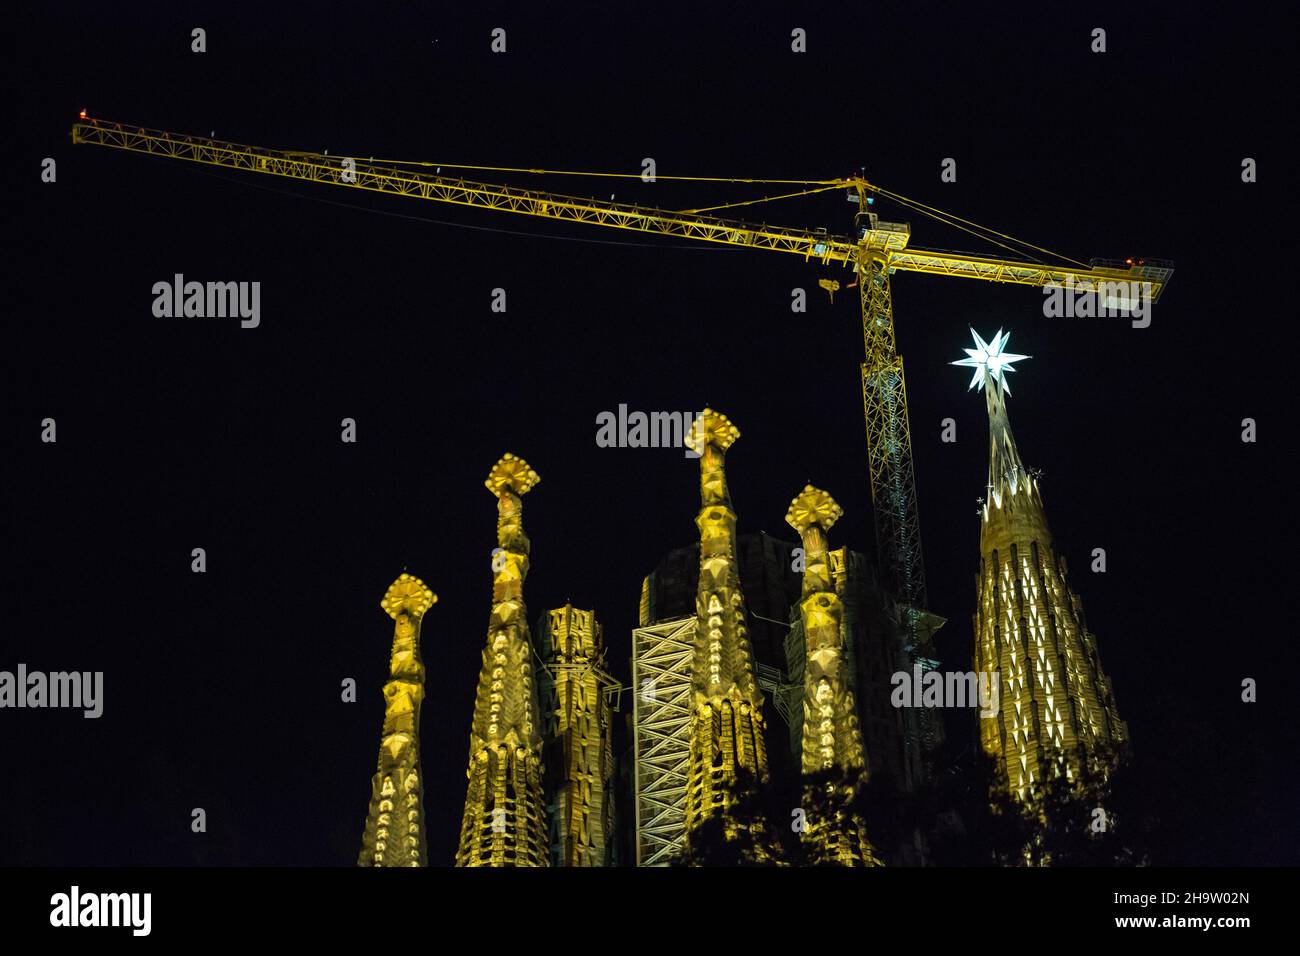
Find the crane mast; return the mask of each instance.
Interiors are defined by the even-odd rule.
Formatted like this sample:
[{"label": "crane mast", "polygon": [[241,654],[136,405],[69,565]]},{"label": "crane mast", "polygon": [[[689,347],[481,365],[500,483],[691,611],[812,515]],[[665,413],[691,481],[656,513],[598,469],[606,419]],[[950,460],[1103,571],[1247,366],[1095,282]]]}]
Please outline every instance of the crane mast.
[{"label": "crane mast", "polygon": [[[829,236],[825,230],[757,224],[687,211],[665,210],[470,180],[395,163],[264,148],[86,118],[72,126],[72,142],[292,179],[510,213],[797,255],[826,266],[837,265],[856,273],[864,337],[864,359],[860,368],[879,567],[885,585],[896,596],[908,635],[908,653],[932,658],[927,601],[903,363],[896,349],[890,277],[899,270],[1023,285],[1077,287],[1084,283],[1146,283],[1148,301],[1156,302],[1172,274],[1172,264],[1094,260],[1088,265],[1055,265],[1032,261],[909,248],[910,226],[883,222],[866,211],[870,196],[883,190],[861,177],[808,181],[817,191],[844,188],[860,203],[854,237]],[[933,742],[938,724],[911,730]],[[822,280],[823,286],[834,291],[839,283]]]}]

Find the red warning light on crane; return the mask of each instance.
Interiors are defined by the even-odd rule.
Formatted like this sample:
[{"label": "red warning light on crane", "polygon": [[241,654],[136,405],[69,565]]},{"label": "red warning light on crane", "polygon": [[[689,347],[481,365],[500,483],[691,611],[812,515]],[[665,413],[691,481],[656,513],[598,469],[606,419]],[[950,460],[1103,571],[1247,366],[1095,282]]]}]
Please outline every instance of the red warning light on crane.
[{"label": "red warning light on crane", "polygon": [[80,119],[85,120],[87,117],[87,112],[84,108],[79,113]]}]

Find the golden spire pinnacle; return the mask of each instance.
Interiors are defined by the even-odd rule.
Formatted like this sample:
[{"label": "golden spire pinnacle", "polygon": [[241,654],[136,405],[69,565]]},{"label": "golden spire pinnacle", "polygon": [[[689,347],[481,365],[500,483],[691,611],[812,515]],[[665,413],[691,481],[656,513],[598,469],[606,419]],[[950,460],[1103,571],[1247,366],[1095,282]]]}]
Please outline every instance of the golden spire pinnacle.
[{"label": "golden spire pinnacle", "polygon": [[702,502],[706,506],[714,504],[730,506],[725,477],[724,462],[725,453],[740,435],[739,431],[724,415],[706,407],[695,420],[684,440],[688,448],[699,456],[701,464],[701,480]]},{"label": "golden spire pinnacle", "polygon": [[827,492],[808,484],[791,503],[785,521],[802,536],[807,529],[816,526],[827,532],[843,514],[843,510]]},{"label": "golden spire pinnacle", "polygon": [[421,580],[404,572],[388,589],[379,604],[394,621],[403,613],[408,613],[419,621],[430,607],[437,602],[438,598]]},{"label": "golden spire pinnacle", "polygon": [[[686,826],[688,837],[708,819],[727,810],[735,802],[742,777],[757,783],[768,779],[762,697],[756,682],[735,544],[736,518],[727,495],[724,462],[725,453],[740,433],[725,416],[707,407],[694,424],[687,444],[700,455],[701,483],[701,507],[696,520],[700,533],[700,568],[696,607],[696,648],[692,671],[693,697],[691,744],[687,786]],[[753,844],[757,856],[768,859],[762,824],[754,824]]]},{"label": "golden spire pinnacle", "polygon": [[420,707],[424,694],[424,671],[419,652],[419,632],[424,613],[438,600],[435,594],[418,578],[404,572],[388,589],[380,605],[395,623],[390,663],[390,680],[384,685],[385,715],[377,771],[372,781],[372,793],[358,866],[425,866],[426,846],[421,798],[422,790],[418,740]]},{"label": "golden spire pinnacle", "polygon": [[521,496],[528,493],[540,481],[540,477],[523,459],[506,452],[493,467],[484,483],[486,488],[496,497],[500,497],[507,488]]},{"label": "golden spire pinnacle", "polygon": [[[539,475],[522,459],[507,453],[494,465],[485,481],[485,487],[498,499],[498,535],[499,553],[519,556],[516,562],[507,561],[511,573],[508,580],[520,589],[527,571],[530,542],[523,530],[522,517],[522,496],[528,493],[540,480]],[[499,561],[494,561],[494,571],[498,570]]]},{"label": "golden spire pinnacle", "polygon": [[835,769],[859,771],[866,765],[847,668],[842,666],[845,641],[842,601],[832,582],[825,533],[842,514],[842,510],[828,493],[809,485],[792,501],[786,521],[801,534],[805,546],[803,592],[800,608],[806,654],[804,703],[803,768],[805,774]]},{"label": "golden spire pinnacle", "polygon": [[532,651],[523,598],[523,584],[529,568],[530,543],[523,529],[521,496],[528,493],[541,479],[523,459],[507,453],[492,468],[484,484],[498,501],[498,547],[490,554],[493,577],[492,604],[470,737],[467,792],[456,864],[460,866],[547,866],[549,861],[542,777],[542,747]]},{"label": "golden spire pinnacle", "polygon": [[831,570],[827,553],[827,532],[843,514],[842,509],[828,493],[809,484],[791,503],[785,521],[800,534],[804,552],[804,567],[803,592],[805,596],[814,593],[834,590]]},{"label": "golden spire pinnacle", "polygon": [[701,455],[705,445],[712,445],[725,453],[740,435],[740,431],[726,416],[709,408],[705,408],[696,419],[684,440],[690,449]]},{"label": "golden spire pinnacle", "polygon": [[811,862],[854,866],[880,864],[860,819],[847,805],[860,782],[865,779],[866,759],[852,686],[852,675],[844,654],[847,639],[843,603],[832,578],[826,533],[844,513],[828,493],[808,484],[791,503],[785,521],[800,534],[804,547],[803,597],[799,605],[805,653],[803,701],[802,768],[808,817],[802,839]]}]

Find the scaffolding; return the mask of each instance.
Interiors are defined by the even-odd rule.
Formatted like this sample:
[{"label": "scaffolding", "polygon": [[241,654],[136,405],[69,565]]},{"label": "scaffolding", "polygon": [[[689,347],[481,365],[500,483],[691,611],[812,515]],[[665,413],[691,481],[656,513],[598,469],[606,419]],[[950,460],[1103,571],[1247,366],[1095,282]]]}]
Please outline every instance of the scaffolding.
[{"label": "scaffolding", "polygon": [[682,851],[685,841],[685,801],[690,751],[691,711],[691,677],[695,651],[696,619],[693,615],[633,629],[632,663],[634,731],[634,785],[636,861],[637,866],[665,866]]}]

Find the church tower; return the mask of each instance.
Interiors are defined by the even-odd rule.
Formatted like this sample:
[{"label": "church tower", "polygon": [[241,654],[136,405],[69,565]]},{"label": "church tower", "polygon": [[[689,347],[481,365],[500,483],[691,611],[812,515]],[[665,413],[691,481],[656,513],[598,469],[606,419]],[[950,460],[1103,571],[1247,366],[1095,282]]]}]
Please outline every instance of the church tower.
[{"label": "church tower", "polygon": [[[686,444],[700,457],[701,507],[696,520],[700,535],[700,569],[696,600],[696,631],[694,659],[691,673],[692,709],[686,801],[686,840],[706,821],[727,811],[742,794],[744,787],[767,782],[768,768],[761,694],[756,680],[738,569],[736,545],[736,519],[727,488],[724,457],[727,450],[739,436],[739,431],[724,415],[706,408],[694,423]],[[759,859],[766,859],[765,835],[755,832],[753,846]],[[737,837],[728,824],[727,839]]]},{"label": "church tower", "polygon": [[549,799],[551,860],[554,866],[585,867],[612,865],[616,839],[614,828],[614,775],[613,716],[606,689],[617,684],[606,671],[601,625],[593,611],[566,606],[545,613],[539,625],[537,638],[540,658],[537,667],[543,731],[546,790]]},{"label": "church tower", "polygon": [[421,797],[423,786],[419,761],[418,735],[425,674],[419,651],[420,628],[423,615],[438,599],[417,577],[403,573],[389,588],[379,604],[396,623],[390,660],[390,680],[384,685],[385,713],[377,771],[372,780],[372,794],[357,865],[369,867],[417,867],[426,865],[426,841]]},{"label": "church tower", "polygon": [[804,783],[804,806],[807,816],[801,836],[809,862],[815,865],[874,866],[880,863],[868,839],[864,822],[849,807],[866,775],[867,766],[852,684],[852,673],[845,658],[844,606],[833,576],[826,534],[844,512],[828,493],[809,485],[792,501],[785,521],[800,534],[804,552],[802,595],[799,605],[805,645],[801,766]]},{"label": "church tower", "polygon": [[542,744],[533,657],[523,598],[523,584],[529,568],[530,543],[522,527],[522,497],[536,485],[540,477],[521,459],[506,453],[492,469],[484,484],[498,503],[498,547],[492,551],[493,590],[487,642],[483,655],[470,739],[467,792],[456,862],[456,866],[532,867],[549,865],[546,809],[543,791]]},{"label": "church tower", "polygon": [[1011,430],[1006,405],[1010,364],[1028,357],[1005,352],[1008,337],[1001,330],[988,343],[972,332],[977,348],[965,350],[969,357],[952,364],[974,368],[971,386],[985,391],[990,433],[988,499],[981,502],[981,560],[977,583],[977,610],[974,616],[976,672],[996,675],[998,705],[989,716],[981,715],[981,740],[984,750],[996,760],[999,780],[1020,803],[1033,806],[1041,783],[1060,778],[1077,787],[1105,781],[1129,746],[1128,727],[1118,716],[1111,684],[1101,667],[1096,639],[1086,624],[1080,599],[1068,584],[1066,560],[1055,552],[1036,477],[1023,467]]}]

